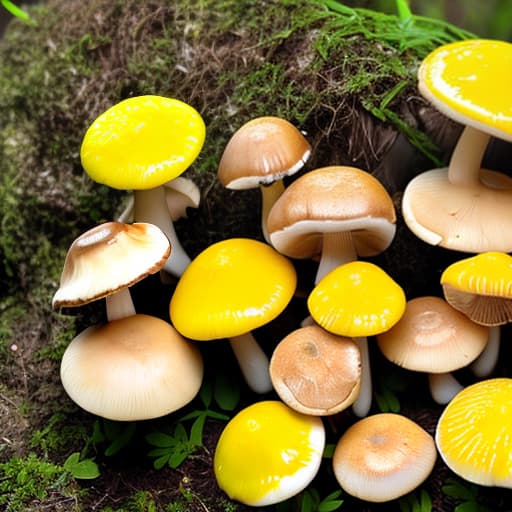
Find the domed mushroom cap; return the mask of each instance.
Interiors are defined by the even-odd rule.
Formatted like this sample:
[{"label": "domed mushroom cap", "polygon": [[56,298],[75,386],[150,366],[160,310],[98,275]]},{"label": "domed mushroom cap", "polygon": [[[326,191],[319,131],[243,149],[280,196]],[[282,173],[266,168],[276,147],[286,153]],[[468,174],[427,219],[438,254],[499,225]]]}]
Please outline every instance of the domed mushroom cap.
[{"label": "domed mushroom cap", "polygon": [[464,479],[480,485],[512,488],[512,458],[510,446],[512,435],[512,378],[495,378],[481,381],[471,385],[459,392],[445,408],[438,421],[435,438],[438,450],[443,460],[452,471]]},{"label": "domed mushroom cap", "polygon": [[300,328],[287,335],[276,347],[272,355],[269,368],[273,387],[281,399],[294,410],[306,414],[323,416],[335,414],[350,406],[357,398],[361,384],[361,357],[359,347],[352,339],[332,334],[315,325]]},{"label": "domed mushroom cap", "polygon": [[228,422],[219,439],[214,456],[214,471],[219,487],[227,493],[230,498],[250,506],[262,507],[281,502],[299,493],[313,480],[319,469],[325,444],[325,431],[320,418],[301,414],[278,401],[262,401],[249,406],[241,411]]},{"label": "domed mushroom cap", "polygon": [[250,120],[236,131],[226,145],[219,164],[218,173],[218,179],[227,188],[236,190],[255,188],[261,185],[269,184],[292,174],[301,169],[309,157],[311,150],[311,146],[304,136],[295,126],[285,119],[273,116],[265,116]]},{"label": "domed mushroom cap", "polygon": [[321,254],[323,233],[351,232],[354,246],[358,256],[371,256],[380,253],[390,245],[396,230],[396,218],[393,202],[383,185],[369,173],[353,167],[331,166],[311,171],[301,176],[289,185],[270,210],[267,222],[267,227],[272,245],[281,253],[293,258],[313,258]]},{"label": "domed mushroom cap", "polygon": [[255,240],[243,238],[234,238],[218,242],[210,246],[200,253],[189,265],[178,282],[170,303],[170,316],[173,324],[180,333],[189,338],[196,340],[205,340],[235,337],[249,332],[271,321],[283,311],[291,299],[296,288],[297,278],[293,264],[285,257],[266,244]]},{"label": "domed mushroom cap", "polygon": [[446,300],[453,307],[463,313],[475,322],[483,325],[492,326],[502,325],[512,320],[512,257],[505,253],[492,251],[479,254],[456,262],[447,267],[440,278]]},{"label": "domed mushroom cap", "polygon": [[489,336],[489,329],[473,322],[463,314],[452,307],[441,298],[427,296],[413,299],[407,302],[404,314],[392,328],[385,332],[377,335],[377,342],[381,351],[387,359],[400,366],[409,370],[433,373],[439,373],[450,372],[466,366],[478,357],[486,346]]},{"label": "domed mushroom cap", "polygon": [[179,100],[155,95],[146,95],[126,99],[108,109],[94,120],[86,132],[82,143],[80,152],[83,168],[94,181],[119,189],[149,189],[159,186],[176,177],[186,170],[199,154],[205,139],[205,127],[203,119],[193,107]]},{"label": "domed mushroom cap", "polygon": [[165,321],[148,315],[137,314],[97,326],[89,327],[72,340],[63,354],[60,373],[63,386],[71,399],[86,411],[108,419],[123,421],[134,421],[160,417],[183,407],[195,397],[201,385],[203,376],[203,362],[200,352]]},{"label": "domed mushroom cap", "polygon": [[512,104],[510,100],[510,85],[512,81],[512,44],[504,41],[484,39],[471,39],[451,43],[438,47],[425,58],[420,66],[418,74],[419,82],[418,89],[433,105],[447,116],[465,125],[469,125],[502,139],[512,141]]},{"label": "domed mushroom cap", "polygon": [[77,306],[105,297],[119,290],[130,286],[162,268],[171,251],[169,240],[159,228],[150,223],[141,223],[127,224],[119,222],[106,222],[91,229],[79,236],[71,245],[66,256],[59,287],[52,300],[53,308]]},{"label": "domed mushroom cap", "polygon": [[384,502],[396,499],[414,490],[429,476],[434,466],[437,454],[433,438],[416,423],[402,415],[389,413],[380,413],[361,419],[347,429],[338,442],[333,457],[333,469],[340,486],[349,494],[365,501],[374,502]]},{"label": "domed mushroom cap", "polygon": [[362,337],[376,335],[389,329],[398,322],[405,310],[406,301],[403,289],[381,268],[369,262],[355,261],[339,266],[323,277],[308,297],[307,304],[312,317],[318,324],[328,331],[340,335],[350,337]]}]

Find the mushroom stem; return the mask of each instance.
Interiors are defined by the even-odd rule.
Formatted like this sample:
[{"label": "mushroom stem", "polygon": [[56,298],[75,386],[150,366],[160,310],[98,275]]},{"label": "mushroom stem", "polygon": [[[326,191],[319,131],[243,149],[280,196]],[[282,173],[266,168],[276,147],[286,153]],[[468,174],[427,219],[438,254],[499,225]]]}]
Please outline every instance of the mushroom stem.
[{"label": "mushroom stem", "polygon": [[320,260],[315,279],[315,285],[319,283],[321,279],[333,269],[345,263],[357,260],[357,254],[353,244],[351,232],[346,232],[340,232],[324,233],[322,241],[322,251]]},{"label": "mushroom stem", "polygon": [[489,329],[489,337],[485,348],[475,361],[470,366],[470,367],[474,375],[478,377],[487,377],[492,373],[497,363],[500,347],[501,330],[500,326],[491,326]]},{"label": "mushroom stem", "polygon": [[272,385],[269,372],[269,359],[255,339],[251,332],[230,338],[230,343],[243,375],[248,385],[254,392],[262,394],[266,393],[272,390]]},{"label": "mushroom stem", "polygon": [[106,299],[106,311],[108,322],[127,317],[136,314],[135,308],[133,302],[129,288],[123,288],[115,293],[107,296]]},{"label": "mushroom stem", "polygon": [[165,197],[165,191],[163,186],[159,186],[151,189],[134,191],[134,222],[144,222],[151,223],[159,227],[168,238],[171,246],[171,252],[169,257],[163,268],[168,272],[179,278],[190,263],[190,258],[183,248],[176,234],[172,220],[170,216]]},{"label": "mushroom stem", "polygon": [[455,377],[449,372],[444,373],[428,373],[428,379],[431,395],[434,401],[439,404],[444,405],[450,402],[455,395],[463,389],[463,387]]},{"label": "mushroom stem", "polygon": [[267,229],[267,221],[268,215],[273,205],[280,196],[284,192],[285,188],[283,180],[279,179],[267,185],[260,185],[261,196],[262,200],[261,225],[264,238],[270,244],[270,240]]},{"label": "mushroom stem", "polygon": [[361,385],[359,394],[352,406],[352,410],[355,415],[359,417],[365,417],[370,410],[372,402],[372,382],[369,353],[367,337],[357,337],[353,340],[358,344],[361,355]]},{"label": "mushroom stem", "polygon": [[455,185],[460,185],[473,186],[479,184],[479,178],[482,160],[491,135],[467,125],[463,131],[453,151],[450,161],[448,171],[448,178],[449,182]]}]

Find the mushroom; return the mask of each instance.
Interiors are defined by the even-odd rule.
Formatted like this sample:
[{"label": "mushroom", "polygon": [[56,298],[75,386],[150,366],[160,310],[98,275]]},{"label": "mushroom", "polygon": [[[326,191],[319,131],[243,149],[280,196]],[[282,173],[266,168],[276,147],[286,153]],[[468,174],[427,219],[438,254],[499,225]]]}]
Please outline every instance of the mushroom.
[{"label": "mushroom", "polygon": [[204,120],[194,108],[180,100],[152,95],[146,95],[126,99],[111,107],[95,119],[86,132],[81,145],[80,154],[83,168],[94,181],[119,189],[134,190],[134,221],[156,224],[170,240],[173,250],[164,266],[166,271],[179,277],[190,261],[188,256],[178,240],[166,202],[164,184],[183,173],[196,158],[202,147],[205,136]]},{"label": "mushroom", "polygon": [[435,444],[432,436],[416,423],[404,416],[392,413],[380,413],[359,420],[347,429],[336,445],[332,461],[335,477],[344,491],[353,496],[368,502],[387,502],[398,498],[412,491],[425,481],[432,472],[437,456]]},{"label": "mushroom", "polygon": [[297,279],[295,268],[288,259],[263,242],[246,238],[232,238],[212,244],[195,257],[180,278],[170,301],[170,317],[175,328],[184,336],[193,340],[208,340],[229,338],[230,342],[243,374],[250,388],[257,393],[266,393],[272,389],[268,367],[270,361],[255,339],[251,331],[268,323],[278,316],[287,306],[295,291]]},{"label": "mushroom", "polygon": [[442,459],[453,472],[465,480],[479,485],[512,488],[512,471],[510,441],[512,437],[512,378],[492,378],[475,383],[461,390],[445,408],[438,421],[435,436],[436,445]]},{"label": "mushroom", "polygon": [[360,392],[352,408],[357,416],[366,416],[371,406],[372,387],[367,337],[379,334],[388,330],[399,321],[404,312],[406,303],[404,291],[384,270],[372,263],[361,261],[353,261],[339,266],[323,277],[310,294],[307,300],[307,305],[313,320],[326,330],[335,334],[354,338],[361,350],[362,379]]},{"label": "mushroom", "polygon": [[320,418],[296,412],[281,402],[270,400],[255,403],[243,409],[230,420],[222,432],[216,447],[214,457],[214,472],[218,485],[232,499],[253,507],[262,507],[278,503],[296,495],[308,486],[319,470],[325,444],[325,430]]},{"label": "mushroom", "polygon": [[359,393],[361,377],[361,360],[360,351],[356,343],[350,338],[335,335],[326,331],[317,324],[296,329],[280,341],[274,350],[270,362],[270,377],[275,390],[283,402],[296,411],[306,414],[322,416],[332,415],[349,407],[356,399]]},{"label": "mushroom", "polygon": [[297,179],[287,188],[275,203],[269,214],[267,226],[271,243],[280,253],[295,259],[320,259],[315,282],[319,282],[330,270],[346,262],[355,260],[358,256],[365,257],[377,255],[389,246],[394,236],[396,228],[396,219],[393,201],[381,183],[369,173],[353,167],[337,166],[329,166],[310,171]]},{"label": "mushroom", "polygon": [[466,366],[477,358],[484,349],[489,337],[489,329],[472,321],[441,298],[432,296],[424,296],[407,301],[405,312],[398,322],[390,330],[377,335],[377,342],[381,351],[387,359],[403,368],[414,371],[429,373],[429,383],[432,396],[437,403],[446,404],[463,388],[460,384],[450,373]]},{"label": "mushroom", "polygon": [[402,205],[404,220],[411,231],[427,243],[458,251],[474,253],[490,251],[512,252],[512,237],[503,235],[511,230],[512,208],[512,178],[497,172],[481,168],[482,160],[490,135],[512,142],[512,104],[510,100],[510,84],[512,80],[512,43],[479,39],[472,39],[451,43],[441,46],[429,54],[422,63],[418,73],[420,93],[445,115],[465,126],[451,157],[448,168],[435,169],[419,174],[405,188]]},{"label": "mushroom", "polygon": [[295,126],[285,119],[273,116],[264,116],[250,120],[239,128],[229,140],[223,152],[218,169],[218,178],[221,184],[230,189],[238,190],[260,188],[262,200],[262,209],[261,218],[263,235],[268,242],[268,236],[266,226],[266,220],[271,207],[284,190],[283,178],[298,172],[309,158],[311,151],[311,146],[304,136]]},{"label": "mushroom", "polygon": [[505,253],[494,251],[489,251],[467,258],[458,261],[448,266],[441,275],[441,282],[445,298],[450,305],[460,311],[474,322],[490,327],[489,341],[484,351],[471,367],[477,376],[488,376],[493,371],[498,359],[500,343],[500,326],[512,321],[512,257]]}]

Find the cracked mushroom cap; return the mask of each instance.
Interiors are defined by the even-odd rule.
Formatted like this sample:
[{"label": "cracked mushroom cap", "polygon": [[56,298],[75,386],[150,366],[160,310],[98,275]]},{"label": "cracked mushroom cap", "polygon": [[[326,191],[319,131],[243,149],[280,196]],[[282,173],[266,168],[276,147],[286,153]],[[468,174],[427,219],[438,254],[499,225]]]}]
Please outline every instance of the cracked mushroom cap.
[{"label": "cracked mushroom cap", "polygon": [[281,502],[301,492],[315,477],[321,464],[325,441],[325,430],[320,418],[299,413],[278,401],[263,401],[251,405],[242,410],[228,422],[218,441],[214,456],[214,472],[219,486],[230,498],[250,506],[261,507]]},{"label": "cracked mushroom cap", "polygon": [[354,246],[358,255],[363,257],[375,255],[385,250],[393,239],[396,229],[396,217],[393,202],[383,185],[369,173],[353,167],[337,166],[330,166],[311,171],[301,176],[288,186],[270,210],[267,222],[267,227],[271,243],[279,252],[293,258],[304,259],[317,257],[321,254],[323,233],[351,232]]},{"label": "cracked mushroom cap", "polygon": [[197,157],[203,145],[205,137],[205,124],[199,113],[191,106],[177,99],[153,95],[145,95],[126,99],[111,107],[95,119],[86,132],[81,146],[80,153],[82,165],[87,174],[95,181],[117,189],[127,190],[150,189],[161,185],[183,173]]},{"label": "cracked mushroom cap", "polygon": [[108,419],[120,421],[132,421],[156,418],[180,409],[195,397],[201,386],[203,375],[203,360],[197,348],[184,338],[168,323],[158,318],[141,314],[137,314],[100,325],[89,327],[72,340],[64,352],[60,373],[63,386],[70,398],[86,411]]},{"label": "cracked mushroom cap", "polygon": [[450,372],[465,367],[479,356],[486,346],[489,336],[489,329],[472,321],[463,314],[452,307],[444,300],[438,297],[429,296],[415,298],[407,302],[405,311],[402,317],[392,328],[385,332],[377,335],[377,342],[381,351],[387,359],[400,366],[410,370],[431,373],[441,373]]},{"label": "cracked mushroom cap", "polygon": [[250,120],[236,131],[226,145],[219,164],[218,173],[218,179],[226,188],[238,190],[256,188],[262,185],[268,184],[293,174],[302,168],[309,157],[311,150],[311,146],[304,136],[295,126],[285,119],[273,116],[265,116]]},{"label": "cracked mushroom cap", "polygon": [[447,267],[441,276],[441,282],[445,298],[450,305],[464,314],[477,323],[487,326],[496,326],[506,324],[512,320],[512,256],[505,253],[492,251],[479,254],[456,262]]},{"label": "cracked mushroom cap", "polygon": [[157,226],[147,223],[126,224],[121,222],[106,222],[91,229],[79,236],[71,245],[66,256],[59,286],[52,300],[52,308],[79,306],[110,295],[119,290],[130,286],[161,269],[171,251],[169,240]]},{"label": "cracked mushroom cap", "polygon": [[479,485],[512,488],[512,459],[509,440],[512,439],[512,378],[494,378],[480,381],[465,388],[456,395],[445,408],[438,421],[435,437],[437,447],[441,457],[451,470],[465,480]]},{"label": "cracked mushroom cap", "polygon": [[208,340],[234,337],[246,333],[271,321],[283,311],[291,299],[296,288],[297,278],[295,269],[290,261],[267,244],[256,240],[244,238],[233,238],[214,243],[193,259],[179,280],[170,302],[170,316],[173,324],[180,333],[188,338],[196,340]]},{"label": "cracked mushroom cap", "polygon": [[358,345],[350,338],[335,335],[326,331],[317,325],[313,325],[300,328],[292,332],[280,341],[272,355],[269,369],[273,387],[281,399],[291,408],[301,413],[320,416],[332,415],[349,407],[357,398],[361,383],[361,357]]},{"label": "cracked mushroom cap", "polygon": [[419,425],[402,415],[390,413],[380,413],[359,420],[346,430],[337,443],[333,457],[333,467],[335,476],[343,490],[349,494],[365,501],[374,502],[387,502],[398,498],[412,491],[428,478],[433,469],[437,455],[434,439]]}]

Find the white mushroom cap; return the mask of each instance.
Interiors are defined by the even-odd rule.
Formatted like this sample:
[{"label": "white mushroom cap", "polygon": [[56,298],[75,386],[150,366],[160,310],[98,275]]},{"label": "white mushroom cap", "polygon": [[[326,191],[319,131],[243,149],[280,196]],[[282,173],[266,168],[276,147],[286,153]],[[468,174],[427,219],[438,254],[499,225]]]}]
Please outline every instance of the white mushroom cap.
[{"label": "white mushroom cap", "polygon": [[203,374],[203,362],[200,352],[192,343],[186,340],[168,323],[158,318],[146,315],[138,314],[97,326],[89,327],[75,338],[66,349],[62,359],[60,373],[63,386],[72,400],[88,412],[113,420],[124,421],[143,420],[162,416],[181,408],[193,399],[201,386]]}]

